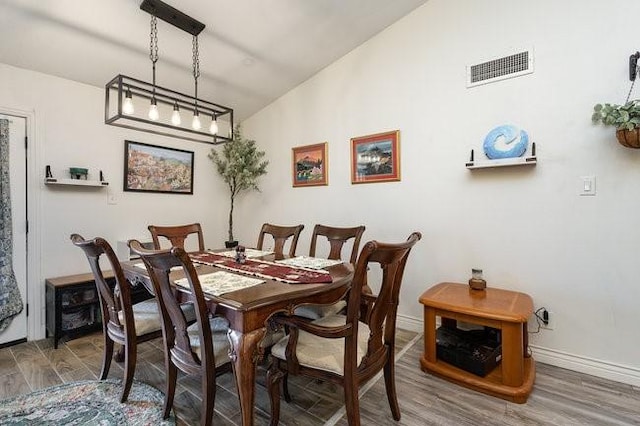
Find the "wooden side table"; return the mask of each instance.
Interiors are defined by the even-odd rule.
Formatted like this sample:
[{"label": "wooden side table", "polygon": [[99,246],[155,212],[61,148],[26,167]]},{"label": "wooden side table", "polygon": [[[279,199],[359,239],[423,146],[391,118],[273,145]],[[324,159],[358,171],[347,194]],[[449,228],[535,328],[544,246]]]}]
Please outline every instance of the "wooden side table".
[{"label": "wooden side table", "polygon": [[[424,334],[425,350],[421,360],[421,366],[423,370],[468,388],[518,403],[525,403],[532,389],[535,377],[535,362],[527,353],[528,340],[527,331],[527,321],[533,310],[533,301],[527,294],[488,287],[484,290],[473,290],[466,284],[444,282],[434,286],[421,295],[419,302],[424,305]],[[436,319],[438,315],[442,321],[461,321],[491,327],[501,330],[502,342],[502,359],[501,366],[496,368],[484,378],[463,370],[436,358]]]}]

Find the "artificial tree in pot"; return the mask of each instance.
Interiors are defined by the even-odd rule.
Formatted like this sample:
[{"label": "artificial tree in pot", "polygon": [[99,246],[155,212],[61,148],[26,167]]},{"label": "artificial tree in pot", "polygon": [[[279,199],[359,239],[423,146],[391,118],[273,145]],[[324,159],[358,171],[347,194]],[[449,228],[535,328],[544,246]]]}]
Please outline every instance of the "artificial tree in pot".
[{"label": "artificial tree in pot", "polygon": [[214,164],[218,172],[228,186],[230,194],[230,203],[227,247],[233,247],[238,244],[233,235],[233,222],[234,204],[236,197],[242,192],[255,190],[259,192],[258,181],[259,177],[267,173],[266,168],[269,162],[263,159],[266,153],[258,150],[254,140],[244,139],[241,133],[241,126],[237,125],[235,128],[232,141],[223,145],[221,150],[212,149],[208,156]]}]

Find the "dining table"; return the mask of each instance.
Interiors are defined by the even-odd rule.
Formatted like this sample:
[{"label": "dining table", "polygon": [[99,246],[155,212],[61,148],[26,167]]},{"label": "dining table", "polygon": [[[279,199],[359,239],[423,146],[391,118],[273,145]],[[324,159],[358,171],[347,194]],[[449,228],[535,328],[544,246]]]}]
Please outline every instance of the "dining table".
[{"label": "dining table", "polygon": [[[224,316],[229,322],[230,356],[237,386],[243,426],[253,425],[254,413],[256,365],[264,356],[264,350],[259,343],[263,338],[269,326],[269,318],[278,313],[292,315],[296,307],[307,304],[330,304],[341,300],[349,290],[355,269],[349,262],[337,263],[317,270],[327,275],[326,282],[298,283],[288,278],[295,275],[296,270],[291,268],[285,276],[277,277],[277,261],[287,260],[289,256],[251,250],[255,255],[238,264],[238,269],[234,268],[234,261],[210,260],[220,258],[219,254],[230,253],[223,250],[210,250],[203,252],[195,252],[189,253],[199,277],[205,277],[217,271],[224,271],[244,276],[255,276],[249,265],[253,264],[267,268],[259,277],[263,283],[217,295],[204,292],[211,314]],[[122,266],[125,277],[133,285],[143,284],[153,295],[153,285],[141,259],[122,262]],[[178,269],[170,273],[170,278],[174,283],[185,277],[183,270]],[[188,300],[189,290],[176,284],[177,294]],[[297,272],[310,273],[314,269],[300,268]],[[270,277],[271,271],[276,272]]]}]

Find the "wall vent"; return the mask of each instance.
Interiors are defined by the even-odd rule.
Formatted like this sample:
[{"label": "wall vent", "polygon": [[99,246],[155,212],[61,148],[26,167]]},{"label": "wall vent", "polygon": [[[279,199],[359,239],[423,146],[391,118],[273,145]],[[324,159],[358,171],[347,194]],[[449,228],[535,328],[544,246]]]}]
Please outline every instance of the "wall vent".
[{"label": "wall vent", "polygon": [[533,50],[529,50],[481,63],[467,66],[467,87],[472,87],[497,81],[533,73]]}]

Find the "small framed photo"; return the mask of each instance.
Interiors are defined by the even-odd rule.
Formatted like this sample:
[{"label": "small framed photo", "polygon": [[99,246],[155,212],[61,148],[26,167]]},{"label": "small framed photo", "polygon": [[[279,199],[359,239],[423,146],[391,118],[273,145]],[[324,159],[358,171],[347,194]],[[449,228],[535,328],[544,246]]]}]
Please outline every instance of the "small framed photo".
[{"label": "small framed photo", "polygon": [[353,138],[351,140],[351,178],[352,184],[380,182],[395,181],[400,181],[400,171],[399,130]]},{"label": "small framed photo", "polygon": [[293,183],[293,187],[312,186],[328,185],[327,142],[317,144],[297,147],[292,148],[292,159],[293,167],[292,171]]},{"label": "small framed photo", "polygon": [[124,191],[185,194],[193,194],[194,152],[129,141],[125,141],[124,170]]}]

